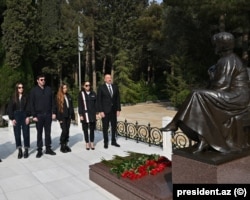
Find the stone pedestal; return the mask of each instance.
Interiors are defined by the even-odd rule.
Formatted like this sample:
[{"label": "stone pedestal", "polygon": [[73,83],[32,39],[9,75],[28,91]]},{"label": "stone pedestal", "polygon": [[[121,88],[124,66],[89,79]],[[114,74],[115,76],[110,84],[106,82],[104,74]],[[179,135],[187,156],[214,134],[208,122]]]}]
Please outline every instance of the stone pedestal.
[{"label": "stone pedestal", "polygon": [[197,155],[194,155],[188,151],[182,150],[174,151],[174,153],[172,156],[172,180],[173,184],[231,184],[250,183],[250,155],[248,150],[240,154],[227,155],[223,155],[217,152],[202,152]]},{"label": "stone pedestal", "polygon": [[128,200],[126,199],[133,200],[172,200],[172,187],[171,172],[171,168],[167,168],[162,172],[154,176],[150,175],[137,180],[130,180],[122,178],[119,178],[115,175],[110,172],[108,167],[102,163],[98,163],[90,166],[89,175],[90,180],[91,180],[103,188],[116,196],[122,200]]}]

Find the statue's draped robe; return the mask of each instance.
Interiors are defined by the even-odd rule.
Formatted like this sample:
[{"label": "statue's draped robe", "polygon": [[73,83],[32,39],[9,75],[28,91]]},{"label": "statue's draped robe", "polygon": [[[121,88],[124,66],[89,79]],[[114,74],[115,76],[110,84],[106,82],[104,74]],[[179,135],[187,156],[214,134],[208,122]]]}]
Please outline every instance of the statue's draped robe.
[{"label": "statue's draped robe", "polygon": [[247,68],[243,66],[242,62],[234,53],[230,53],[219,60],[216,65],[212,66],[209,70],[210,80],[211,80],[209,89],[195,90],[189,95],[177,113],[173,120],[183,131],[188,137],[199,142],[199,135],[205,138],[208,144],[220,152],[226,152],[230,151],[234,148],[241,148],[241,141],[244,140],[242,135],[237,135],[239,130],[243,127],[237,127],[237,118],[241,118],[242,114],[246,113],[249,102],[249,80]]}]

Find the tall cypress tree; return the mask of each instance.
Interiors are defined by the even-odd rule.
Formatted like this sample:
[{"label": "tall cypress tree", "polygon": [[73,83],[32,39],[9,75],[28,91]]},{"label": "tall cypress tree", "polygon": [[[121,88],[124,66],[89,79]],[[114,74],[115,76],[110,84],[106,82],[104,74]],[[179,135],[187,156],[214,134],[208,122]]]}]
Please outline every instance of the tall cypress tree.
[{"label": "tall cypress tree", "polygon": [[137,38],[137,34],[135,30],[135,23],[138,18],[143,10],[147,5],[147,1],[131,0],[114,1],[110,0],[105,0],[99,1],[99,19],[97,24],[98,28],[97,35],[100,47],[99,55],[102,59],[106,59],[105,67],[104,72],[114,74],[115,69],[113,64],[115,61],[115,57],[117,53],[121,50],[128,50],[133,54],[136,45],[134,42]]},{"label": "tall cypress tree", "polygon": [[23,57],[25,55],[25,51],[34,40],[35,32],[36,10],[32,0],[24,0],[20,1],[16,0],[6,0],[7,8],[4,13],[4,21],[2,25],[2,29],[3,33],[2,42],[6,52],[6,65],[7,65],[13,68],[17,68],[21,66]]},{"label": "tall cypress tree", "polygon": [[53,63],[58,63],[58,59],[59,60],[57,56],[58,50],[60,50],[61,40],[61,35],[59,30],[60,24],[59,17],[60,11],[59,4],[59,0],[49,1],[51,0],[39,0],[38,3],[39,24],[40,24],[38,33],[38,37],[40,53],[41,66],[38,67],[42,69],[37,69],[37,71],[52,74],[58,74],[58,70],[59,70],[58,66]]}]

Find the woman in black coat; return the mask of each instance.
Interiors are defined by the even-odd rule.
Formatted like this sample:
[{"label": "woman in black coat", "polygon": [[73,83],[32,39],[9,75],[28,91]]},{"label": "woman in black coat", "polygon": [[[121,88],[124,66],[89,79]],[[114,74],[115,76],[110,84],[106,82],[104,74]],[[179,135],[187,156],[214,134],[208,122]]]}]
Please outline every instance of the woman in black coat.
[{"label": "woman in black coat", "polygon": [[57,100],[56,103],[57,103],[56,108],[57,112],[56,113],[56,117],[60,124],[60,126],[62,130],[60,138],[60,142],[61,146],[60,151],[64,153],[71,152],[71,150],[69,146],[68,147],[69,136],[69,132],[71,121],[71,120],[75,120],[75,116],[73,104],[73,101],[71,97],[68,93],[68,89],[67,84],[63,83],[62,83],[58,90],[56,100]]},{"label": "woman in black coat", "polygon": [[[14,94],[9,103],[8,108],[8,115],[10,120],[12,121],[14,132],[16,147],[18,150],[18,159],[23,158],[21,157],[27,158],[29,154],[28,150],[30,146],[30,129],[29,125],[30,121],[29,119],[30,117],[30,113],[28,97],[26,96],[24,92],[24,88],[23,84],[19,82],[19,83],[16,84]],[[21,134],[21,130],[23,134],[24,148],[24,156],[22,150]]]},{"label": "woman in black coat", "polygon": [[[91,87],[90,82],[87,81],[82,84],[82,89],[78,97],[78,111],[82,125],[82,127],[86,144],[86,150],[92,149],[93,150],[95,149],[94,144],[94,133],[96,122],[96,117],[97,119],[96,112],[96,94],[95,92],[91,90]],[[88,133],[88,127],[90,131],[90,134]]]}]

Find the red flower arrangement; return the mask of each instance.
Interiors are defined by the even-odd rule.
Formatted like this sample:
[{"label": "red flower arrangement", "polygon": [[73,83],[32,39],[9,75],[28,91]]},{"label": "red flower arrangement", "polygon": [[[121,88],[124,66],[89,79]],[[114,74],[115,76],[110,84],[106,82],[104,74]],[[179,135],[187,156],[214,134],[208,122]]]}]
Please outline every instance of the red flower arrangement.
[{"label": "red flower arrangement", "polygon": [[102,162],[105,164],[111,166],[110,171],[113,173],[117,174],[118,177],[127,178],[131,180],[136,180],[148,175],[155,175],[163,171],[166,167],[170,167],[171,165],[171,161],[169,161],[166,157],[153,154],[150,155],[137,153],[133,152],[129,152],[130,155],[126,157],[114,156],[113,160],[109,161],[103,160]]}]

